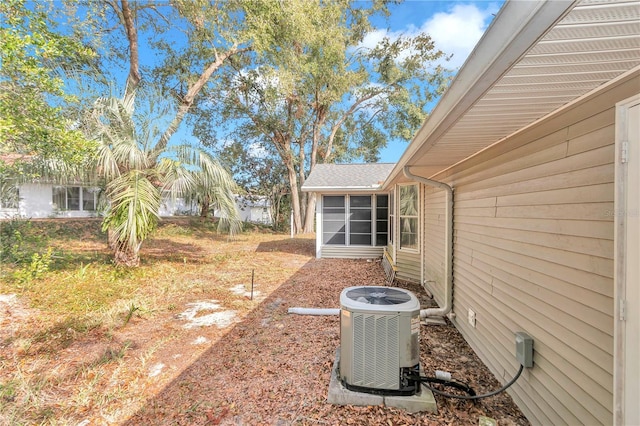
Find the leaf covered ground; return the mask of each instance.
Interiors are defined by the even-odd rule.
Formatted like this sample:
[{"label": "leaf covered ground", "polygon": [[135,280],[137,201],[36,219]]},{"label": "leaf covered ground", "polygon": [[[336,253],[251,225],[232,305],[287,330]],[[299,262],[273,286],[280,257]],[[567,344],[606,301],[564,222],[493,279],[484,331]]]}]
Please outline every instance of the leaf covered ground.
[{"label": "leaf covered ground", "polygon": [[[39,300],[29,289],[18,290],[5,283],[0,290],[0,424],[165,425],[314,425],[418,425],[477,425],[481,417],[494,418],[499,425],[529,424],[506,393],[474,403],[437,397],[438,413],[409,414],[401,410],[379,406],[361,407],[329,405],[326,401],[329,380],[340,333],[338,317],[289,315],[288,307],[338,308],[341,289],[354,285],[384,285],[383,273],[379,262],[362,260],[314,259],[314,238],[291,238],[266,232],[246,232],[233,242],[199,227],[194,230],[186,223],[168,225],[143,247],[143,266],[134,274],[107,281],[92,275],[85,265],[106,258],[101,239],[65,237],[58,249],[73,258],[73,253],[82,253],[84,272],[67,264],[42,278],[50,287],[67,285],[73,289],[81,278],[99,284],[101,301],[110,296],[109,308],[89,308],[74,315],[62,314]],[[434,375],[435,369],[451,371],[456,379],[468,382],[479,394],[500,386],[454,328],[449,324],[421,327],[421,362],[427,375]],[[110,295],[112,287],[128,281],[136,283],[131,293]],[[400,283],[417,294],[424,306],[432,303],[418,285]],[[251,275],[254,279],[254,294],[251,300]],[[45,291],[42,282],[38,282],[38,293]],[[110,321],[105,320],[105,311],[112,312]],[[93,306],[89,296],[85,295],[87,306]],[[86,327],[77,326],[83,317]]]}]

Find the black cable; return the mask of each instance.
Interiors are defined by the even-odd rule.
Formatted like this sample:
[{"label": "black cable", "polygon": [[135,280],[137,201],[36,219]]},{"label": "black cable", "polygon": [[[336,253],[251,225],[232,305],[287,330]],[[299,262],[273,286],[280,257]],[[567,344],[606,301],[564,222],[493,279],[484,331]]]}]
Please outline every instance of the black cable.
[{"label": "black cable", "polygon": [[435,383],[454,388],[461,390],[472,396],[476,395],[475,391],[467,384],[451,380],[447,380],[434,377],[428,377],[420,376],[416,378],[423,383]]},{"label": "black cable", "polygon": [[[442,396],[452,398],[467,400],[477,400],[493,396],[504,391],[512,385],[518,379],[522,372],[524,367],[521,363],[519,370],[513,379],[512,379],[506,384],[501,388],[486,394],[479,395],[475,395],[475,392],[470,388],[474,395],[464,396],[466,395],[455,395],[446,393],[432,387],[427,384],[430,381],[435,382],[435,380],[429,380],[433,378],[420,376],[419,380],[430,390],[435,393]],[[460,383],[450,381],[452,387],[460,388],[457,385],[460,385]],[[439,381],[442,379],[435,379]],[[456,385],[452,385],[455,383]]]}]

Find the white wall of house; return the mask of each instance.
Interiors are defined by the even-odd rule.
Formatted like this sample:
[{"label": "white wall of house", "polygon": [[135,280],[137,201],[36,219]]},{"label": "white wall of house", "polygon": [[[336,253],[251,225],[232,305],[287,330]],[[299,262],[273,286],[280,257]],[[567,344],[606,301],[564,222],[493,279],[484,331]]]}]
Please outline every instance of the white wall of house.
[{"label": "white wall of house", "polygon": [[[19,203],[17,209],[3,209],[0,213],[0,218],[10,218],[14,217],[31,218],[73,217],[94,217],[98,214],[94,210],[86,211],[79,207],[79,210],[61,210],[57,209],[53,202],[53,189],[54,185],[46,183],[27,183],[19,185]],[[68,185],[71,186],[79,186],[77,185]]]},{"label": "white wall of house", "polygon": [[26,184],[19,187],[20,194],[19,211],[21,216],[36,218],[44,218],[49,217],[53,214],[52,199],[52,186],[49,184]]},{"label": "white wall of house", "polygon": [[[95,217],[98,213],[94,211],[70,210],[58,210],[53,202],[53,184],[28,183],[20,185],[19,190],[20,199],[18,208],[0,208],[0,219],[6,219],[15,217],[30,218],[81,217]],[[236,199],[236,208],[242,221],[246,221],[270,225],[272,222],[268,199],[260,199],[249,204],[241,198]],[[159,212],[160,217],[166,217],[186,215],[199,215],[199,207],[194,203],[188,203],[182,198],[163,197]],[[220,212],[216,212],[217,217]]]},{"label": "white wall of house", "polygon": [[177,198],[173,199],[170,197],[163,197],[160,207],[159,212],[159,216],[162,217],[180,216],[187,215],[195,215],[199,214],[199,210],[197,204],[193,203],[189,204],[182,198]]},{"label": "white wall of house", "polygon": [[10,209],[7,208],[0,210],[0,218],[26,217],[33,218],[44,218],[51,217],[53,213],[52,202],[52,185],[48,184],[41,184],[30,183],[19,186],[19,195],[20,199],[18,204],[18,208]]},{"label": "white wall of house", "polygon": [[268,225],[272,224],[271,206],[268,197],[260,197],[250,200],[246,199],[242,196],[236,196],[236,209],[238,212],[241,220],[254,223],[258,223]]}]

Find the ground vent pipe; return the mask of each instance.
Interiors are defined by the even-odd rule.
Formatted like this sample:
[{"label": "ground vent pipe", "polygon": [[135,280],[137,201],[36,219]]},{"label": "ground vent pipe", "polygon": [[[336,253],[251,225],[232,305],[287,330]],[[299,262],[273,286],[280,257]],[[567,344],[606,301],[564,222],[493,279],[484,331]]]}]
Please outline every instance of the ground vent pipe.
[{"label": "ground vent pipe", "polygon": [[440,182],[412,174],[409,170],[409,166],[404,166],[403,171],[405,177],[417,182],[430,186],[445,190],[446,194],[445,255],[445,275],[446,279],[445,288],[445,302],[443,307],[437,308],[430,308],[419,311],[422,319],[429,317],[441,317],[446,315],[451,311],[452,307],[453,275],[453,189],[450,185]]},{"label": "ground vent pipe", "polygon": [[331,316],[340,314],[340,308],[310,308],[296,307],[292,307],[287,310],[289,314],[307,315],[324,316]]}]

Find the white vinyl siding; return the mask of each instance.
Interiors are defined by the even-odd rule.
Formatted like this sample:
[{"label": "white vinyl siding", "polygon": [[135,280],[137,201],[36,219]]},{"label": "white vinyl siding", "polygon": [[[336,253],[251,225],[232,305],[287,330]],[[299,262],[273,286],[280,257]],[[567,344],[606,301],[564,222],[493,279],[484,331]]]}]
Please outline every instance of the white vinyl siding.
[{"label": "white vinyl siding", "polygon": [[[614,103],[637,90],[638,78],[613,86],[515,135],[434,178],[454,185],[454,300],[455,324],[483,360],[496,375],[506,381],[517,372],[517,363],[514,357],[514,332],[524,330],[534,338],[534,366],[509,391],[532,424],[612,424],[613,315]],[[425,278],[435,280],[431,287],[440,298],[442,259],[435,247],[431,251],[430,242],[443,238],[444,229],[439,219],[444,197],[440,191],[427,190],[425,200]],[[468,308],[476,312],[476,328],[471,328],[466,321]]]},{"label": "white vinyl siding", "polygon": [[420,267],[421,269],[420,253],[416,251],[397,250],[396,255],[397,278],[404,280],[416,282],[420,282],[421,276]]}]

